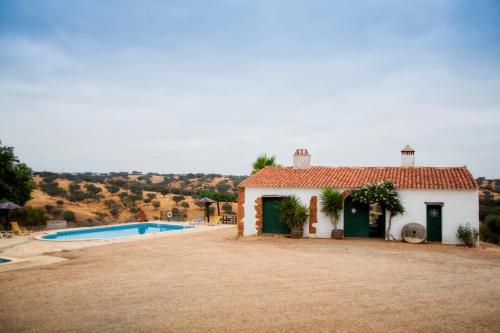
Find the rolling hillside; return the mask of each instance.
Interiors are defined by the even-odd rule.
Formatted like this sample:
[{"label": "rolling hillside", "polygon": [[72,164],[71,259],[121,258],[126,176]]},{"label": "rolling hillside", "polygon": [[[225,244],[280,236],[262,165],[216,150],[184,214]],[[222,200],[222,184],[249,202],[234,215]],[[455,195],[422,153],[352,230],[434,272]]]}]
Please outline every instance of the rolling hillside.
[{"label": "rolling hillside", "polygon": [[[62,174],[46,172],[36,172],[34,176],[36,187],[32,194],[32,199],[26,205],[45,209],[51,219],[61,219],[65,211],[70,211],[74,213],[77,221],[88,222],[116,222],[135,221],[141,209],[149,220],[160,218],[160,211],[178,210],[178,219],[191,219],[203,214],[203,208],[195,204],[196,196],[207,194],[215,194],[223,197],[224,202],[220,202],[221,214],[225,213],[236,212],[235,194],[237,184],[243,180],[246,176],[226,176],[215,174],[188,174],[184,175],[143,173],[134,172],[130,174],[124,172],[101,174],[90,173]],[[215,203],[212,207],[217,210]]]}]

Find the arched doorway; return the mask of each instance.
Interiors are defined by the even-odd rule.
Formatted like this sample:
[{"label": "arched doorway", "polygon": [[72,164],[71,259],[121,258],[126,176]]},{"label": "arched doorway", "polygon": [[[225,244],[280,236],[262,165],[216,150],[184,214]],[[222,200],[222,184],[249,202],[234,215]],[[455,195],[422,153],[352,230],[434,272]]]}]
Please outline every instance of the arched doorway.
[{"label": "arched doorway", "polygon": [[351,197],[349,195],[344,202],[344,233],[345,237],[364,237],[385,238],[385,208],[381,205],[377,203],[371,204],[365,204],[353,202]]}]

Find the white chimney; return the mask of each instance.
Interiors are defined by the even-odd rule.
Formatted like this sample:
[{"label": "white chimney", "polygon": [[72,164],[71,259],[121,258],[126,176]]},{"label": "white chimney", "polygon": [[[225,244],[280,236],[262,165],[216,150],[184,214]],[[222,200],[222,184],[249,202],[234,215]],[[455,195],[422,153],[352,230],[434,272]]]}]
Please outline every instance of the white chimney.
[{"label": "white chimney", "polygon": [[294,169],[306,169],[310,168],[311,164],[311,156],[308,151],[307,149],[296,149],[296,150],[293,156],[293,165]]},{"label": "white chimney", "polygon": [[401,167],[414,167],[415,165],[415,151],[411,146],[407,145],[401,150]]}]

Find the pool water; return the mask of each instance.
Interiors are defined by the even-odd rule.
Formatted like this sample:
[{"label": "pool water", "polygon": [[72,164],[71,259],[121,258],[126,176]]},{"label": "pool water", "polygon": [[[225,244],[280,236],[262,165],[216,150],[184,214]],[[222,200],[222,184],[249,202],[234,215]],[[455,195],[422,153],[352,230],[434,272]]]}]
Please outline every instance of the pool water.
[{"label": "pool water", "polygon": [[0,264],[2,264],[7,263],[12,261],[12,260],[4,258],[0,258]]},{"label": "pool water", "polygon": [[109,239],[141,235],[185,229],[190,227],[185,226],[161,224],[157,223],[137,223],[133,224],[121,225],[98,227],[79,230],[61,231],[55,233],[42,236],[41,238],[47,240],[79,240],[102,239]]}]

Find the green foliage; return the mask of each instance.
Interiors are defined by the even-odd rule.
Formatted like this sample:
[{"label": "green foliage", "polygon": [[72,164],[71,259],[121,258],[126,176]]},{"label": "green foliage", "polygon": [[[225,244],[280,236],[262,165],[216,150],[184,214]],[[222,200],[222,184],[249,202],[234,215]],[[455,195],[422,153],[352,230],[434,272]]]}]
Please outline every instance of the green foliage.
[{"label": "green foliage", "polygon": [[111,208],[109,212],[110,212],[110,213],[113,218],[117,218],[118,217],[120,212],[118,207],[115,207]]},{"label": "green foliage", "polygon": [[155,210],[157,210],[160,206],[160,202],[155,200],[156,201],[152,201],[152,204]]},{"label": "green foliage", "polygon": [[52,182],[42,182],[40,185],[40,190],[52,197],[57,196],[66,196],[67,192],[63,189],[59,187],[57,182],[56,182],[50,181]]},{"label": "green foliage", "polygon": [[496,215],[490,214],[484,220],[481,225],[480,230],[480,235],[482,240],[488,242],[500,245],[500,215]]},{"label": "green foliage", "polygon": [[400,202],[396,188],[393,182],[389,181],[383,181],[381,182],[371,183],[363,185],[351,191],[351,196],[353,201],[368,204],[374,203],[378,203],[382,204],[395,215],[397,213],[404,213],[404,208]]},{"label": "green foliage", "polygon": [[44,207],[47,212],[47,213],[52,214],[54,210],[55,207],[52,205],[48,204],[47,203]]},{"label": "green foliage", "polygon": [[175,195],[171,197],[173,198],[172,199],[175,203],[177,206],[181,201],[185,200],[185,197],[182,195]]},{"label": "green foliage", "polygon": [[88,192],[93,194],[97,194],[101,192],[102,190],[101,188],[94,185],[95,184],[88,183],[84,185],[87,191]]},{"label": "green foliage", "polygon": [[231,214],[233,213],[232,209],[232,205],[228,203],[224,203],[226,204],[222,205],[222,210],[223,210],[225,214]]},{"label": "green foliage", "polygon": [[177,217],[180,216],[180,211],[179,209],[174,207],[174,208],[171,209],[171,212],[173,217]]},{"label": "green foliage", "polygon": [[46,224],[48,217],[43,210],[39,208],[25,207],[26,208],[13,210],[9,212],[8,217],[8,221],[17,221],[21,225],[26,227],[35,226],[41,226]]},{"label": "green foliage", "polygon": [[215,208],[213,206],[209,206],[208,208],[208,212],[209,216],[214,216],[215,214]]},{"label": "green foliage", "polygon": [[336,191],[329,187],[323,189],[320,195],[321,210],[324,214],[330,218],[335,230],[337,229],[337,225],[341,210],[343,209],[343,199],[341,196],[340,192]]},{"label": "green foliage", "polygon": [[139,212],[139,208],[135,207],[137,206],[133,206],[129,208],[129,211],[134,214],[137,214]]},{"label": "green foliage", "polygon": [[228,184],[224,182],[222,182],[216,185],[216,187],[217,191],[220,192],[227,192],[230,188],[231,190],[231,186]]},{"label": "green foliage", "polygon": [[146,196],[148,199],[152,200],[156,198],[157,196],[157,194],[155,193],[147,193]]},{"label": "green foliage", "polygon": [[113,193],[111,194],[118,193],[120,189],[120,187],[119,186],[112,184],[108,185],[106,185],[105,188],[106,188],[108,192]]},{"label": "green foliage", "polygon": [[297,196],[292,195],[284,198],[280,203],[278,209],[279,210],[280,222],[285,225],[292,229],[302,229],[305,222],[306,222],[308,215],[308,210],[306,206],[302,204]]},{"label": "green foliage", "polygon": [[130,192],[136,195],[141,197],[142,200],[143,191],[143,185],[137,182],[134,182],[130,184],[129,187]]},{"label": "green foliage", "polygon": [[237,200],[237,196],[236,194],[222,193],[208,190],[204,190],[200,192],[199,192],[197,196],[199,198],[207,197],[208,198],[218,202],[236,202]]},{"label": "green foliage", "polygon": [[63,212],[63,219],[69,222],[71,222],[76,221],[76,216],[74,212],[69,210],[67,210]]},{"label": "green foliage", "polygon": [[404,208],[400,202],[396,188],[396,187],[392,181],[384,181],[363,185],[351,191],[351,196],[353,201],[368,204],[375,203],[379,203],[385,207],[389,212],[389,221],[386,233],[386,239],[391,239],[395,238],[390,233],[392,221],[392,217],[398,214],[404,214]]},{"label": "green foliage", "polygon": [[73,182],[69,184],[69,191],[68,200],[71,202],[78,202],[83,201],[87,198],[86,194],[82,191],[80,186],[77,182]]},{"label": "green foliage", "polygon": [[7,200],[23,206],[27,200],[31,200],[31,193],[33,190],[35,185],[32,179],[32,170],[25,164],[19,162],[18,158],[14,155],[14,151],[13,147],[2,146],[0,140],[0,200]]},{"label": "green foliage", "polygon": [[458,239],[459,239],[463,242],[465,246],[472,247],[477,245],[479,234],[478,230],[476,228],[472,228],[470,224],[468,223],[464,225],[461,225],[458,227],[456,235]]},{"label": "green foliage", "polygon": [[57,200],[56,203],[59,207],[60,206],[64,205],[64,201],[62,200]]},{"label": "green foliage", "polygon": [[184,200],[181,204],[182,207],[186,209],[190,207],[189,203],[185,201]]},{"label": "green foliage", "polygon": [[275,159],[276,161],[276,155],[268,156],[266,154],[262,154],[257,157],[257,158],[252,165],[253,171],[252,169],[252,174],[256,173],[257,172],[267,166],[276,166]]}]

